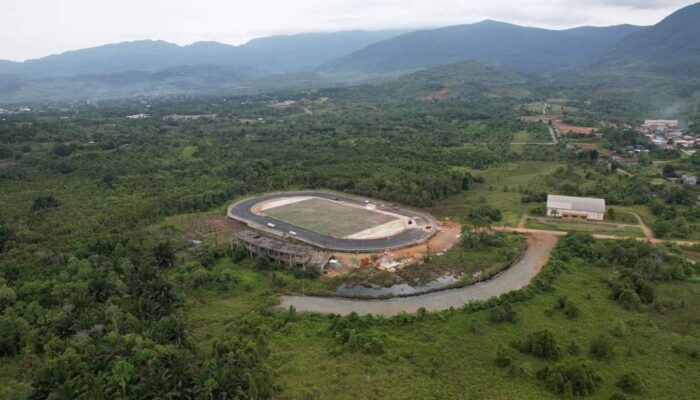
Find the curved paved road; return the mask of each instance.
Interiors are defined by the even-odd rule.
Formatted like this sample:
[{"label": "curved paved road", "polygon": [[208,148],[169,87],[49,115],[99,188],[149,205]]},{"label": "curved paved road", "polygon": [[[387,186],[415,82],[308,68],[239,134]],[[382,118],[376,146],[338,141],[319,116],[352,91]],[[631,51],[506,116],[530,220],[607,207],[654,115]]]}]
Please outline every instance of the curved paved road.
[{"label": "curved paved road", "polygon": [[[296,231],[294,238],[312,245],[333,251],[348,252],[374,252],[414,245],[432,237],[437,231],[437,220],[426,214],[402,208],[398,210],[388,206],[383,207],[377,206],[377,209],[413,218],[415,220],[431,227],[431,230],[417,229],[407,229],[396,235],[385,238],[371,239],[354,239],[336,238],[316,232],[269,217],[259,215],[252,212],[252,207],[259,203],[277,198],[295,196],[311,196],[329,199],[339,198],[345,202],[364,206],[364,199],[328,192],[301,191],[269,194],[242,200],[230,206],[227,213],[230,218],[249,224],[253,223],[266,230],[273,230],[283,237],[290,231]],[[276,225],[273,229],[266,227],[267,222],[272,222]]]},{"label": "curved paved road", "polygon": [[526,286],[541,270],[548,260],[550,255],[558,240],[559,236],[546,234],[536,234],[528,237],[528,248],[522,259],[510,268],[493,278],[489,281],[457,289],[453,289],[410,297],[394,298],[383,300],[357,300],[337,298],[302,296],[282,296],[279,308],[286,309],[293,305],[297,311],[306,312],[331,313],[345,315],[355,312],[361,315],[369,314],[391,316],[402,312],[413,313],[422,307],[429,311],[436,311],[443,310],[453,307],[458,308],[473,300],[485,300]]}]

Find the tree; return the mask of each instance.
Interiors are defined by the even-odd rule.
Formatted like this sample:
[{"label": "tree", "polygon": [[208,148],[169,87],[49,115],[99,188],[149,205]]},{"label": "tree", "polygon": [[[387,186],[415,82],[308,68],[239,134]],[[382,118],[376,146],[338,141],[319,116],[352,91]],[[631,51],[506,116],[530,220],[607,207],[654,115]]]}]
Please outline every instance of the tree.
[{"label": "tree", "polygon": [[603,380],[589,361],[582,360],[575,362],[561,363],[551,367],[545,367],[537,373],[538,378],[543,381],[548,389],[556,393],[571,397],[576,396],[586,396],[594,393],[601,384]]},{"label": "tree", "polygon": [[172,267],[175,264],[176,258],[175,250],[170,242],[162,242],[154,247],[153,252],[153,256],[156,267],[163,269]]},{"label": "tree", "polygon": [[10,226],[0,225],[0,253],[2,253],[5,248],[14,238],[15,234],[14,230],[9,227]]},{"label": "tree", "polygon": [[547,330],[543,330],[528,334],[525,340],[516,343],[515,347],[523,353],[530,354],[537,357],[548,360],[559,360],[561,356],[561,350],[551,332]]},{"label": "tree", "polygon": [[35,198],[32,206],[31,211],[35,212],[40,211],[45,209],[54,208],[58,207],[60,204],[58,200],[51,194],[44,196],[40,196]]},{"label": "tree", "polygon": [[676,175],[676,169],[674,165],[672,164],[665,164],[663,167],[662,171],[664,176],[667,177],[675,177]]},{"label": "tree", "polygon": [[112,380],[118,383],[121,389],[123,398],[127,398],[126,391],[127,393],[127,384],[131,379],[134,373],[135,369],[132,364],[125,360],[119,360],[113,365],[112,370]]}]

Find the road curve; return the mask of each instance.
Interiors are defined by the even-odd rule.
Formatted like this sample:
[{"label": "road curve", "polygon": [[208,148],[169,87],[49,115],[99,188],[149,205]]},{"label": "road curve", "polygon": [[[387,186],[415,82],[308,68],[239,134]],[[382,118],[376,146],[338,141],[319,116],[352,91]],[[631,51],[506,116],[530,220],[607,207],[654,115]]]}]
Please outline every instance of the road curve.
[{"label": "road curve", "polygon": [[297,311],[304,312],[331,313],[345,315],[354,312],[361,315],[369,314],[391,316],[404,312],[409,313],[414,313],[422,307],[429,311],[436,311],[448,309],[452,307],[458,308],[471,301],[478,300],[484,300],[525,287],[539,273],[548,260],[550,255],[560,236],[545,234],[533,234],[528,237],[528,247],[522,259],[507,270],[488,281],[465,287],[409,297],[394,298],[381,300],[360,300],[324,297],[302,296],[282,296],[279,308],[286,309],[293,305]]}]

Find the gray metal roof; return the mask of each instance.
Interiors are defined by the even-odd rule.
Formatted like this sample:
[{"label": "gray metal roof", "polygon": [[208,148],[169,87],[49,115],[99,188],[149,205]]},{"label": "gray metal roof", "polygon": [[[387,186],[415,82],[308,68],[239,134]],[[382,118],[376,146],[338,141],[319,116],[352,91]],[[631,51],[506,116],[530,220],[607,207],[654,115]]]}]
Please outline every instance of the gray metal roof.
[{"label": "gray metal roof", "polygon": [[606,208],[604,199],[594,198],[580,197],[553,195],[548,195],[547,200],[547,207],[567,210],[596,212],[600,213],[604,213]]}]

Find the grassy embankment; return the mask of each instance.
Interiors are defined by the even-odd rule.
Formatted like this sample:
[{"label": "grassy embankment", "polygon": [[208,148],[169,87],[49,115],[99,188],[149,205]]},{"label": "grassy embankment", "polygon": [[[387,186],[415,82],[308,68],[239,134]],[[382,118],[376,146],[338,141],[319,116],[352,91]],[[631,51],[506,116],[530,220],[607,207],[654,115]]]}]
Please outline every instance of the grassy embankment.
[{"label": "grassy embankment", "polygon": [[[603,379],[602,385],[590,399],[605,399],[620,391],[615,384],[622,373],[635,372],[642,377],[643,393],[630,398],[661,399],[687,399],[700,397],[700,382],[689,378],[700,373],[700,361],[672,351],[672,345],[685,342],[700,347],[700,327],[694,312],[700,304],[700,283],[682,282],[656,284],[657,304],[668,305],[661,307],[648,306],[639,312],[625,310],[609,297],[611,292],[606,282],[613,270],[608,267],[571,266],[554,280],[554,292],[537,294],[534,298],[513,305],[519,320],[514,324],[492,324],[487,310],[468,314],[460,310],[419,317],[416,321],[370,324],[368,331],[386,342],[382,355],[371,355],[360,352],[336,352],[328,317],[298,315],[282,329],[271,334],[271,364],[281,392],[278,399],[320,399],[485,398],[556,399],[561,397],[546,390],[532,373],[551,363],[513,351],[514,370],[496,368],[494,362],[497,345],[523,339],[527,333],[544,329],[551,331],[562,349],[575,341],[581,349],[579,355],[573,355],[564,350],[563,361],[588,358],[588,346],[596,336],[605,335],[612,342],[615,355],[610,361],[593,361],[594,367]],[[229,326],[244,315],[256,314],[259,306],[272,300],[270,282],[247,270],[243,274],[243,284],[231,292],[201,292],[191,298],[185,310],[193,337],[204,350],[214,340],[225,336]],[[577,319],[570,319],[553,309],[559,295],[565,295],[581,310]]]}]

